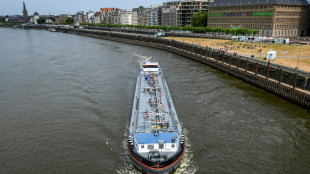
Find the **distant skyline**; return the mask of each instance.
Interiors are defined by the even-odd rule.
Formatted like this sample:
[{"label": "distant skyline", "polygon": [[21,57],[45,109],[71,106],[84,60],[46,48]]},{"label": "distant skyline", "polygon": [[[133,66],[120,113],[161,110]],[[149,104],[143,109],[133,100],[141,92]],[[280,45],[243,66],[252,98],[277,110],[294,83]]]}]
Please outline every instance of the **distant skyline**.
[{"label": "distant skyline", "polygon": [[[123,9],[130,9],[135,8],[139,6],[149,7],[152,5],[158,5],[171,0],[82,0],[24,0],[29,15],[33,15],[35,11],[42,15],[47,15],[52,14],[50,15],[68,14],[66,13],[75,14],[79,11],[83,11],[86,12],[90,10],[94,11],[98,11],[102,8],[111,7]],[[22,15],[23,7],[23,0],[0,0],[0,16],[7,15]]]}]

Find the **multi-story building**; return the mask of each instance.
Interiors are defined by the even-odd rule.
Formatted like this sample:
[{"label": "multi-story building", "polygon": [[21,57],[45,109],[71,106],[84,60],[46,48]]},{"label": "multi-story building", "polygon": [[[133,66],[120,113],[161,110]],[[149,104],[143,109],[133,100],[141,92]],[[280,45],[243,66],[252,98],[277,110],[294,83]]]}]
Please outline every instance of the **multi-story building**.
[{"label": "multi-story building", "polygon": [[94,23],[94,17],[95,13],[93,11],[89,11],[87,12],[86,13],[86,20],[85,18],[86,23]]},{"label": "multi-story building", "polygon": [[110,23],[113,24],[120,24],[120,9],[116,8],[111,12],[110,17]]},{"label": "multi-story building", "polygon": [[212,0],[185,0],[181,1],[175,1],[164,3],[162,7],[160,7],[161,15],[161,25],[172,26],[190,26],[193,15],[199,11],[206,12],[208,11],[209,4],[214,1]]},{"label": "multi-story building", "polygon": [[109,24],[111,23],[111,19],[109,18],[111,18],[111,14],[114,10],[114,8],[100,8],[101,12],[102,23]]},{"label": "multi-story building", "polygon": [[11,15],[9,19],[10,22],[13,23],[18,23],[25,22],[25,20],[24,16],[18,15]]},{"label": "multi-story building", "polygon": [[213,2],[213,0],[188,0],[184,1],[181,1],[177,9],[177,26],[187,26],[191,25],[191,21],[193,17],[193,15],[199,11],[206,12],[208,11],[208,8],[211,2]]},{"label": "multi-story building", "polygon": [[131,25],[132,23],[132,11],[130,10],[120,10],[120,24],[125,25]]},{"label": "multi-story building", "polygon": [[147,14],[146,10],[143,6],[139,6],[139,8],[133,8],[132,11],[132,25],[146,25],[147,23]]},{"label": "multi-story building", "polygon": [[133,8],[132,11],[132,25],[138,25],[138,8]]},{"label": "multi-story building", "polygon": [[244,28],[255,29],[259,31],[259,35],[263,36],[274,37],[287,37],[302,36],[307,34],[309,29],[309,3],[305,0],[259,0],[255,1],[245,0],[215,0],[210,6],[209,10],[208,19],[208,26],[211,27],[234,28]]},{"label": "multi-story building", "polygon": [[56,23],[61,24],[61,23],[65,23],[65,22],[67,18],[68,17],[72,17],[70,15],[64,14],[60,14],[60,15],[56,17]]},{"label": "multi-story building", "polygon": [[158,14],[159,8],[156,6],[151,6],[150,8],[146,8],[147,16],[147,25],[150,26],[155,26],[159,25],[158,18],[158,16],[159,12]]},{"label": "multi-story building", "polygon": [[95,24],[99,24],[102,23],[102,14],[100,12],[96,12],[93,17],[93,21]]},{"label": "multi-story building", "polygon": [[76,20],[77,18],[76,23],[80,23],[78,24],[83,23],[85,22],[84,12],[83,11],[79,11],[78,13],[77,11]]},{"label": "multi-story building", "polygon": [[36,24],[38,24],[37,21],[40,17],[38,12],[35,12],[33,16],[33,17],[30,18],[30,22]]},{"label": "multi-story building", "polygon": [[168,2],[163,4],[160,8],[161,15],[160,17],[161,19],[160,24],[163,26],[176,26],[177,24],[177,8],[180,2],[181,1],[176,1],[172,2]]}]

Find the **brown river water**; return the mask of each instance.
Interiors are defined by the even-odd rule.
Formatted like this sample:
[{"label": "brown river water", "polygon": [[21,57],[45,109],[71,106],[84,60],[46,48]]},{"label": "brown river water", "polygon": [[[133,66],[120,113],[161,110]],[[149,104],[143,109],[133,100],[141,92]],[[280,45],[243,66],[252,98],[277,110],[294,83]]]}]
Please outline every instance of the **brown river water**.
[{"label": "brown river water", "polygon": [[0,158],[0,174],[32,174],[36,173],[69,174],[139,173],[130,162],[126,145],[128,123],[131,112],[136,79],[140,63],[151,55],[160,63],[169,87],[175,107],[186,136],[187,143],[186,154],[176,173],[208,173],[212,174],[245,173],[269,174],[280,173],[310,173],[310,112],[306,109],[205,65],[171,53],[151,48],[67,34],[35,30],[25,30],[0,28]]}]

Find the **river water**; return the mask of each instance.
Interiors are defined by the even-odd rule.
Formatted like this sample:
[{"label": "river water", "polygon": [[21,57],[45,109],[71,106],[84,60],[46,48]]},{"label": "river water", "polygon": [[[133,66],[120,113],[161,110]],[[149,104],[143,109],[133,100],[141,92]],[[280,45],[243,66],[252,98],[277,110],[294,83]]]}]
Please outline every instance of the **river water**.
[{"label": "river water", "polygon": [[130,163],[126,145],[127,128],[133,100],[136,76],[138,75],[139,64],[151,55],[158,60],[164,72],[180,121],[183,126],[187,142],[186,155],[176,173],[265,173],[310,173],[310,111],[305,109],[228,75],[186,58],[156,49],[74,35],[35,30],[17,30],[0,28],[0,167],[0,173],[11,174],[19,173],[26,174],[41,173],[52,174],[138,173]]}]

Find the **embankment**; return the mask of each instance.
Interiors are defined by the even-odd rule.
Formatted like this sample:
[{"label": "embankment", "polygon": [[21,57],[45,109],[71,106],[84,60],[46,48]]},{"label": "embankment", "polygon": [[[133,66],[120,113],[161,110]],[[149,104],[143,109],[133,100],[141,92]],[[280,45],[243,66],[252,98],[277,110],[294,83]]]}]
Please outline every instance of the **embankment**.
[{"label": "embankment", "polygon": [[156,48],[168,51],[176,54],[181,55],[200,62],[229,74],[268,91],[278,95],[288,100],[296,103],[306,108],[310,109],[310,86],[309,73],[266,62],[236,55],[222,51],[187,43],[155,37],[149,35],[145,35],[105,31],[78,29],[67,29],[63,32],[102,39],[117,41],[127,43]]}]

